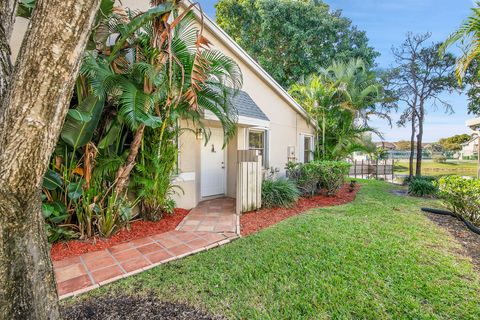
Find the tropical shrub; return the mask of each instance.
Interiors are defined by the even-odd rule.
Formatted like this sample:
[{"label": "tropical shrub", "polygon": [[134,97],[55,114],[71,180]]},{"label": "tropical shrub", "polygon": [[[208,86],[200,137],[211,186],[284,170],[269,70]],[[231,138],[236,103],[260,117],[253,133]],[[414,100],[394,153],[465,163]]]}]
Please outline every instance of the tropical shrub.
[{"label": "tropical shrub", "polygon": [[439,190],[438,194],[450,210],[479,227],[480,227],[480,179],[469,179],[456,176],[446,176],[439,179],[437,185]]},{"label": "tropical shrub", "polygon": [[431,178],[432,177],[415,177],[409,182],[408,187],[408,194],[412,196],[418,197],[435,196],[438,190],[435,183],[436,180]]},{"label": "tropical shrub", "polygon": [[262,206],[267,208],[276,207],[283,207],[287,208],[292,206],[298,199],[300,195],[300,192],[294,182],[283,178],[273,180],[275,179],[267,179],[263,181],[262,186]]},{"label": "tropical shrub", "polygon": [[446,163],[447,161],[447,157],[443,155],[436,154],[432,156],[432,161],[436,163]]},{"label": "tropical shrub", "polygon": [[157,221],[162,218],[164,213],[173,214],[176,202],[171,197],[182,189],[174,184],[174,176],[177,160],[178,150],[174,139],[177,132],[173,131],[166,132],[162,135],[156,130],[151,130],[151,132],[147,133],[143,151],[132,178],[132,181],[137,194],[140,198],[141,212],[142,217],[148,221]]},{"label": "tropical shrub", "polygon": [[293,162],[288,162],[286,168],[287,172],[287,176],[292,182],[293,180],[303,195],[308,195],[312,196],[318,191],[319,175],[320,173],[316,165],[312,162],[305,164]]},{"label": "tropical shrub", "polygon": [[351,165],[348,163],[340,161],[313,161],[305,164],[297,163],[288,163],[286,168],[287,170],[288,177],[296,183],[301,192],[305,195],[313,195],[320,192],[322,189],[325,190],[327,195],[335,195],[340,187],[345,183],[345,177],[348,173]]},{"label": "tropical shrub", "polygon": [[70,108],[48,171],[44,179],[43,204],[49,239],[53,241],[75,237],[83,239],[97,235],[106,237],[125,225],[131,217],[131,209],[139,201],[142,217],[149,220],[158,220],[164,212],[173,212],[175,204],[171,197],[175,189],[172,183],[176,167],[177,143],[172,143],[179,131],[177,127],[180,119],[189,119],[194,125],[202,127],[203,111],[208,110],[215,114],[222,124],[227,138],[234,133],[236,115],[232,107],[231,98],[242,85],[242,74],[237,64],[222,53],[212,49],[190,10],[172,14],[177,9],[177,2],[161,4],[143,13],[133,12],[120,7],[114,7],[114,1],[105,1],[109,3],[98,16],[73,94]]},{"label": "tropical shrub", "polygon": [[348,175],[351,164],[346,162],[338,161],[319,161],[319,169],[321,173],[319,183],[320,183],[320,187],[326,190],[327,195],[335,195],[345,182],[345,177]]}]

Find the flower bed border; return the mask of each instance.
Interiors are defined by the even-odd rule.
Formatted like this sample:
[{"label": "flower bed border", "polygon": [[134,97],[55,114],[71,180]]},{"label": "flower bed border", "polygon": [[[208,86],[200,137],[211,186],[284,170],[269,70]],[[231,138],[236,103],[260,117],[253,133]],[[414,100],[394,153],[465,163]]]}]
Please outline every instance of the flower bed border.
[{"label": "flower bed border", "polygon": [[346,204],[353,201],[356,197],[357,192],[361,189],[359,184],[357,184],[352,192],[349,191],[350,187],[350,184],[344,184],[335,196],[318,195],[311,197],[303,197],[291,208],[265,208],[255,211],[245,213],[240,216],[241,235],[244,236],[252,234],[276,224],[286,219],[303,213],[311,209],[323,207],[327,207]]},{"label": "flower bed border", "polygon": [[190,211],[190,210],[176,208],[174,215],[166,215],[160,220],[156,222],[141,221],[141,220],[132,222],[128,229],[124,228],[107,239],[96,237],[86,240],[73,240],[57,242],[52,245],[50,253],[52,261],[57,261],[95,251],[103,250],[122,243],[174,230]]}]

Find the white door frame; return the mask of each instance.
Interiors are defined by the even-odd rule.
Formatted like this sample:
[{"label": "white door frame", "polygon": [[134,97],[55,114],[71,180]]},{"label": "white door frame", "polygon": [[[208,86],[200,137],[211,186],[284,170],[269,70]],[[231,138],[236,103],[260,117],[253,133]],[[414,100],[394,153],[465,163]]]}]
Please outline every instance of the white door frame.
[{"label": "white door frame", "polygon": [[[223,193],[212,195],[205,195],[204,193],[202,181],[205,178],[204,175],[205,170],[204,169],[205,164],[204,162],[206,149],[204,145],[206,140],[202,139],[201,142],[201,150],[200,154],[201,158],[200,169],[200,198],[222,197],[227,194],[228,168],[227,150],[228,144],[224,148],[220,149],[223,154],[223,160],[224,166],[223,173],[224,171],[223,188]],[[212,127],[208,129],[210,129],[213,136],[213,131],[221,131],[222,140],[224,135],[223,132],[223,128]]]}]

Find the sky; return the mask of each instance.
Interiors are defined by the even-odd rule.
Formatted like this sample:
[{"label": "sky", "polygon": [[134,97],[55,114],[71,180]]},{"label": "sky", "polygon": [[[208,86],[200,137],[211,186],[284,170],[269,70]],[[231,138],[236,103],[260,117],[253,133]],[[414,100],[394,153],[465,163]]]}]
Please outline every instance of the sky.
[{"label": "sky", "polygon": [[[391,47],[398,47],[404,40],[407,32],[421,33],[432,32],[432,41],[443,41],[452,32],[456,29],[469,14],[470,9],[473,5],[473,0],[323,0],[334,9],[340,9],[346,17],[350,18],[359,29],[366,31],[370,44],[382,55],[377,59],[378,67],[387,68],[393,65],[393,58],[391,52]],[[445,95],[445,99],[453,106],[454,114],[445,114],[443,110],[430,107],[426,116],[424,142],[434,142],[441,138],[463,133],[471,133],[464,123],[473,116],[467,114],[467,100],[465,96],[454,93]],[[383,138],[387,141],[409,140],[410,134],[408,128],[398,128],[395,124],[392,129],[385,120],[375,119],[370,124],[384,134]],[[215,7],[216,0],[200,0],[199,2],[209,17],[215,18]],[[400,111],[392,116],[394,122],[399,117]]]}]

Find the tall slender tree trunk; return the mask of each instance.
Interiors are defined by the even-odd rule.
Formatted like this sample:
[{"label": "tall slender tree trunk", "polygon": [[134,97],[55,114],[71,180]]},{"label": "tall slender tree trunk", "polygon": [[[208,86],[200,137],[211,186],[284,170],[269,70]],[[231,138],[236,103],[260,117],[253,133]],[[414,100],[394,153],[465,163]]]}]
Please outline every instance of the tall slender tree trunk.
[{"label": "tall slender tree trunk", "polygon": [[415,110],[412,109],[411,129],[410,149],[409,164],[409,178],[412,179],[414,174],[413,168],[413,164],[415,148],[415,144],[416,124],[416,114]]},{"label": "tall slender tree trunk", "polygon": [[424,107],[423,100],[420,104],[419,108],[418,117],[418,126],[417,143],[417,147],[416,168],[416,176],[421,176],[422,172],[421,170],[422,166],[423,148],[422,144],[423,140],[423,136],[424,114]]},{"label": "tall slender tree trunk", "polygon": [[[70,102],[72,90],[78,71],[80,62],[100,0],[38,0],[11,78],[7,78],[8,86],[0,113],[0,319],[59,319],[57,295],[53,269],[51,264],[41,208],[41,186],[50,158],[58,139]],[[1,35],[0,44],[5,42],[5,35]],[[1,7],[6,3],[2,0]]]}]

